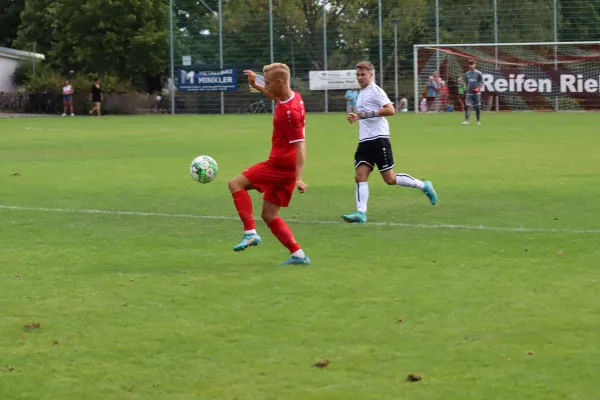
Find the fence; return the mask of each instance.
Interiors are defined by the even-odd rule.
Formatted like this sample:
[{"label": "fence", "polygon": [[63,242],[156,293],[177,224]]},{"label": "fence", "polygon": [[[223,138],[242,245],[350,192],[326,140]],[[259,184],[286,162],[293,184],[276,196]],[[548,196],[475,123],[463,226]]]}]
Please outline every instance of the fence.
[{"label": "fence", "polygon": [[[29,93],[6,93],[0,92],[0,113],[54,114],[55,115],[62,115],[64,106],[62,92],[51,92]],[[146,94],[115,94],[111,93],[105,95],[102,107],[103,113],[110,114],[164,114],[170,111],[169,105],[163,101],[158,101],[157,96]],[[74,110],[76,115],[87,114],[93,105],[89,98],[89,94],[85,93],[76,93],[73,97]]]},{"label": "fence", "polygon": [[287,63],[292,71],[292,86],[303,94],[308,112],[345,111],[344,90],[309,90],[309,72],[315,71],[352,69],[357,62],[367,59],[375,63],[377,83],[385,89],[391,99],[396,101],[404,94],[412,106],[413,43],[468,43],[585,41],[600,40],[600,0],[485,0],[481,1],[439,0],[376,0],[361,2],[350,0],[315,1],[307,0],[203,0],[199,2],[186,0],[171,0],[172,23],[170,72],[175,81],[181,78],[181,71],[226,71],[221,77],[226,76],[230,86],[227,91],[191,92],[171,91],[171,102],[175,113],[228,113],[269,111],[270,103],[261,105],[262,95],[251,92],[242,73],[244,69],[260,70],[262,66],[273,61]]}]

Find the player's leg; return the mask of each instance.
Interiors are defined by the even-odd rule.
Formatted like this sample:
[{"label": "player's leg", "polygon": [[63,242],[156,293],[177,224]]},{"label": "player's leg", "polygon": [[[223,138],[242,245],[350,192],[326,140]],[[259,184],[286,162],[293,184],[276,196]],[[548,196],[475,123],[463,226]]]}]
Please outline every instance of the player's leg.
[{"label": "player's leg", "polygon": [[465,117],[465,122],[464,120],[463,125],[465,125],[469,124],[470,115],[473,101],[472,96],[471,94],[467,94],[466,97]]},{"label": "player's leg", "polygon": [[365,223],[367,220],[366,212],[369,195],[368,178],[373,169],[374,163],[370,156],[372,144],[370,140],[366,142],[359,142],[354,158],[355,172],[355,179],[356,187],[355,191],[356,205],[356,211],[348,214],[342,214],[342,219],[348,222],[355,223]]},{"label": "player's leg", "polygon": [[402,187],[416,188],[422,191],[428,198],[432,205],[437,204],[437,195],[430,181],[422,181],[405,173],[400,173],[396,174],[393,169],[395,165],[393,157],[393,153],[389,139],[380,139],[381,143],[381,151],[377,158],[377,165],[384,181],[389,185],[394,185]]},{"label": "player's leg", "polygon": [[480,93],[476,93],[478,94],[474,95],[474,105],[476,113],[477,124],[479,125],[480,124],[481,106],[481,97]]},{"label": "player's leg", "polygon": [[433,186],[432,182],[428,181],[422,181],[408,174],[404,173],[395,173],[392,169],[385,171],[381,172],[382,177],[385,182],[389,185],[396,185],[402,187],[416,188],[422,191],[428,198],[432,205],[437,205],[437,194]]},{"label": "player's leg", "polygon": [[[290,190],[285,188],[281,188],[270,191],[266,191],[261,216],[263,220],[267,225],[275,237],[290,251],[291,257],[282,264],[289,265],[310,265],[310,260],[296,240],[291,230],[284,220],[278,215],[281,207],[278,203],[283,203],[286,207],[291,196]],[[291,190],[293,192],[293,187]]]},{"label": "player's leg", "polygon": [[100,116],[101,116],[101,102],[97,102],[96,105],[97,115]]},{"label": "player's leg", "polygon": [[248,178],[242,174],[240,174],[229,182],[229,189],[232,194],[235,207],[242,222],[243,223],[244,231],[242,239],[233,249],[235,251],[242,251],[248,247],[260,245],[262,241],[261,237],[257,233],[253,213],[252,201],[247,191],[254,188],[252,184]]},{"label": "player's leg", "polygon": [[71,98],[69,101],[69,104],[71,112],[71,116],[74,116],[74,109],[72,97]]},{"label": "player's leg", "polygon": [[63,99],[63,102],[64,108],[62,116],[66,116],[67,112],[68,102],[65,96]]}]

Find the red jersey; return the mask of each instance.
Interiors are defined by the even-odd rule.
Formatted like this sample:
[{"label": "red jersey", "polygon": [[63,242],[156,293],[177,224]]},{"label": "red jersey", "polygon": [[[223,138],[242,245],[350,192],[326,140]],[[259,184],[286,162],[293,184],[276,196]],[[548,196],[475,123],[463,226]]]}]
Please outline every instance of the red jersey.
[{"label": "red jersey", "polygon": [[443,86],[440,90],[440,94],[443,102],[448,100],[449,94],[449,90],[447,86]]},{"label": "red jersey", "polygon": [[276,167],[283,169],[295,169],[296,165],[296,149],[295,142],[305,141],[305,110],[304,103],[300,94],[294,91],[291,98],[283,102],[277,99],[273,122],[272,149],[269,156],[268,163]]}]

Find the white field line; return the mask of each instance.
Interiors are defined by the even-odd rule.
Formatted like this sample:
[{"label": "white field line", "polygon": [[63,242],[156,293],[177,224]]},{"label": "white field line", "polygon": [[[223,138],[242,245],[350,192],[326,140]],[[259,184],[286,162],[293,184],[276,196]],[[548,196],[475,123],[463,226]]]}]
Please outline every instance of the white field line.
[{"label": "white field line", "polygon": [[51,131],[56,132],[61,131],[60,129],[52,128],[40,128],[28,126],[24,128],[26,129],[24,130],[37,131]]},{"label": "white field line", "polygon": [[[499,227],[480,225],[435,224],[416,224],[393,222],[370,222],[366,225],[373,226],[394,227],[424,229],[476,230],[481,231],[512,232],[566,233],[591,234],[600,234],[600,229],[588,229],[566,228],[557,229],[545,228],[503,227]],[[43,207],[26,207],[6,205],[0,204],[0,209],[6,210],[27,211],[62,213],[87,214],[121,215],[132,216],[159,217],[207,220],[224,220],[239,221],[239,217],[227,216],[218,216],[147,212],[104,210],[82,209],[47,208]],[[287,218],[287,222],[307,224],[335,225],[346,224],[345,222],[329,220],[307,220]]]}]

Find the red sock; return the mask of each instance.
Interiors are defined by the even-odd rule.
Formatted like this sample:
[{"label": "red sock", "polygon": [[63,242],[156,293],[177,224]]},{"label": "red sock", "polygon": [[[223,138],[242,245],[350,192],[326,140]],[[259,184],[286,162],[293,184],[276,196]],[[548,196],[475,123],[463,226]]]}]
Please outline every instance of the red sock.
[{"label": "red sock", "polygon": [[234,200],[234,204],[238,212],[240,218],[243,222],[244,230],[250,230],[255,229],[255,223],[253,215],[252,205],[252,201],[247,191],[245,190],[239,190],[232,194]]},{"label": "red sock", "polygon": [[268,226],[271,230],[275,237],[292,253],[296,251],[301,249],[301,247],[296,241],[289,226],[284,222],[282,218],[277,217],[268,224]]}]

